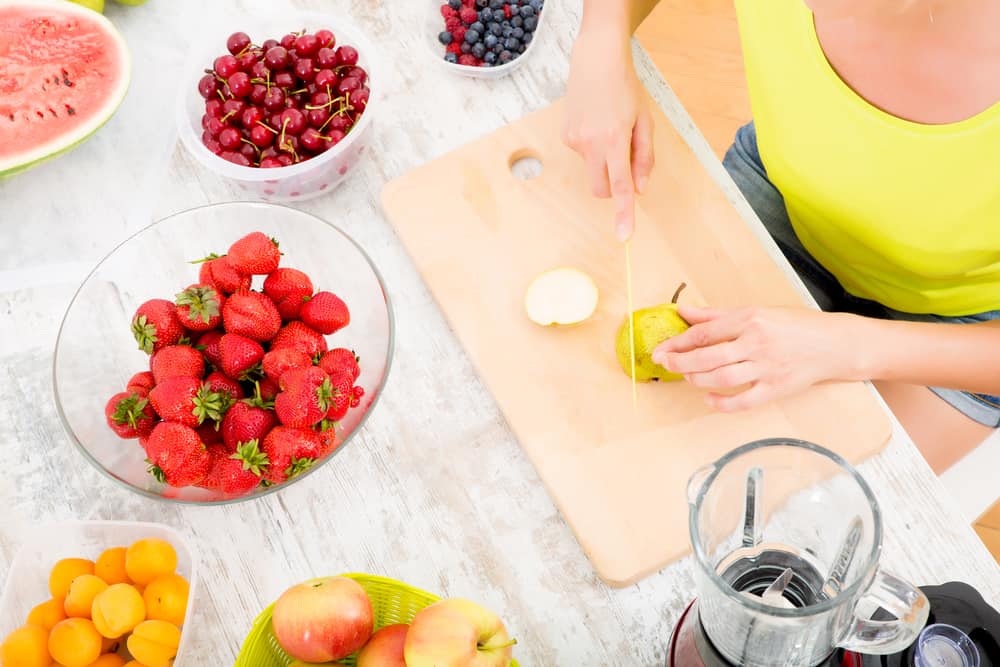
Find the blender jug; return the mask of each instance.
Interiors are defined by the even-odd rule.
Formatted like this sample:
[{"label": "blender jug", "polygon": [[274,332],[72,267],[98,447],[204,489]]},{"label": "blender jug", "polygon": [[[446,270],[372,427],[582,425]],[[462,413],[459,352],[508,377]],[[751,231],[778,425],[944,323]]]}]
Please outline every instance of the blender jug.
[{"label": "blender jug", "polygon": [[[729,662],[747,667],[811,667],[825,661],[838,647],[862,654],[887,654],[902,650],[916,639],[927,619],[930,604],[917,588],[879,569],[882,540],[881,513],[871,488],[845,460],[818,445],[792,439],[769,439],[744,445],[695,473],[689,483],[690,531],[694,553],[700,622],[713,645]],[[895,620],[871,620],[879,607],[893,614]]]}]

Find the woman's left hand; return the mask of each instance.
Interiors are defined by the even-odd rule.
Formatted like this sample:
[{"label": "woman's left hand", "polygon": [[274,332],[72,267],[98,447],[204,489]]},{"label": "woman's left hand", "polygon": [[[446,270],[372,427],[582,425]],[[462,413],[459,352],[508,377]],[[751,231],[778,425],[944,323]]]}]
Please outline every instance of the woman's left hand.
[{"label": "woman's left hand", "polygon": [[741,392],[725,394],[711,392],[705,400],[718,410],[729,412],[749,408],[804,389],[821,381],[859,379],[857,359],[866,342],[857,333],[858,322],[864,319],[854,315],[787,308],[757,308],[723,309],[699,308],[681,305],[678,312],[692,327],[663,343],[653,352],[653,360],[673,372],[681,374],[694,386],[711,390],[727,390],[745,386]]}]

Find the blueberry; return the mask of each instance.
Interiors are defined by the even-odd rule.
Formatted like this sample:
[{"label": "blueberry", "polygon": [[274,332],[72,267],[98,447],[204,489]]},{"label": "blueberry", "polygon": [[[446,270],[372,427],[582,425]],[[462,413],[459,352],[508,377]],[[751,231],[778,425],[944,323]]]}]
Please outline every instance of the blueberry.
[{"label": "blueberry", "polygon": [[502,9],[504,4],[503,0],[491,0],[489,4],[489,8],[493,10],[499,10],[502,14]]},{"label": "blueberry", "polygon": [[485,27],[483,23],[477,21],[472,24],[469,28],[470,31],[474,31],[481,35],[485,32]]},{"label": "blueberry", "polygon": [[506,15],[501,8],[493,11],[493,20],[499,22],[500,22],[506,19]]},{"label": "blueberry", "polygon": [[514,28],[508,26],[502,29],[502,35],[504,38],[508,38],[512,36]]},{"label": "blueberry", "polygon": [[492,51],[487,51],[483,57],[484,62],[490,65],[496,64],[497,60],[497,54]]},{"label": "blueberry", "polygon": [[475,43],[479,41],[480,37],[480,33],[472,29],[470,29],[466,32],[464,41],[470,45]]},{"label": "blueberry", "polygon": [[529,0],[529,4],[536,12],[540,12],[543,8],[544,4],[544,0]]},{"label": "blueberry", "polygon": [[519,44],[519,40],[513,37],[508,37],[504,42],[504,48],[507,50],[512,51],[516,50]]},{"label": "blueberry", "polygon": [[476,0],[476,6],[480,8],[485,8],[489,4],[489,0]]},{"label": "blueberry", "polygon": [[525,32],[522,28],[518,27],[513,29],[512,36],[516,39],[521,40],[524,36]]},{"label": "blueberry", "polygon": [[487,34],[485,37],[483,42],[486,48],[492,48],[497,45],[499,41],[496,35],[491,34]]},{"label": "blueberry", "polygon": [[507,63],[514,59],[514,55],[508,50],[505,50],[500,53],[499,58],[499,63]]},{"label": "blueberry", "polygon": [[451,32],[446,31],[439,33],[438,38],[441,43],[445,45],[451,44],[453,40],[453,36]]},{"label": "blueberry", "polygon": [[536,12],[535,12],[534,8],[529,5],[527,6],[523,6],[520,11],[520,16],[526,18],[534,16]]},{"label": "blueberry", "polygon": [[461,0],[448,0],[448,4],[452,9],[457,10],[461,9],[462,5]]},{"label": "blueberry", "polygon": [[520,11],[520,7],[516,5],[510,5],[510,9],[512,17],[513,16],[518,16]]},{"label": "blueberry", "polygon": [[504,50],[504,48],[503,43],[498,41],[497,45],[496,45],[490,49],[498,55]]},{"label": "blueberry", "polygon": [[538,18],[534,16],[524,19],[524,30],[529,33],[533,32],[536,30],[538,23]]},{"label": "blueberry", "polygon": [[463,42],[465,43],[462,43],[460,48],[462,53],[465,54],[469,54],[471,51],[471,44],[467,42]]},{"label": "blueberry", "polygon": [[502,27],[500,23],[495,22],[489,24],[488,28],[491,35],[498,37],[502,35]]},{"label": "blueberry", "polygon": [[531,32],[527,32],[529,33],[526,33],[522,41],[525,45],[527,45],[531,43],[533,39],[533,33]]},{"label": "blueberry", "polygon": [[445,61],[453,64],[457,64],[459,58],[453,53],[446,53],[444,57]]},{"label": "blueberry", "polygon": [[523,19],[520,15],[512,17],[510,22],[512,27],[521,27],[523,24]]},{"label": "blueberry", "polygon": [[486,48],[483,43],[477,43],[472,46],[471,51],[472,55],[479,59],[483,58],[486,52]]}]

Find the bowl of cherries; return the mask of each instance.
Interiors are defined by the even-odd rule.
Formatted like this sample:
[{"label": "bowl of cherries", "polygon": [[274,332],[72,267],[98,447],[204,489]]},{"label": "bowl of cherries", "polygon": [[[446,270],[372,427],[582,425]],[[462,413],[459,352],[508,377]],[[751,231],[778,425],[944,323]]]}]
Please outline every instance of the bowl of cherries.
[{"label": "bowl of cherries", "polygon": [[180,137],[189,152],[206,168],[232,181],[241,189],[264,201],[299,201],[323,194],[338,185],[356,167],[368,147],[377,87],[373,48],[359,29],[341,19],[306,14],[266,20],[247,20],[241,30],[218,33],[206,40],[206,49],[196,54],[185,78],[177,112]]}]

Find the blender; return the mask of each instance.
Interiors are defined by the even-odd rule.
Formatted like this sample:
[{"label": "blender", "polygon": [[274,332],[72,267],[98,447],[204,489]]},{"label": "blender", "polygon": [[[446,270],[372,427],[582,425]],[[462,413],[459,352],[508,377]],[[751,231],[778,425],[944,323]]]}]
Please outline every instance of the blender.
[{"label": "blender", "polygon": [[879,567],[883,532],[880,510],[871,488],[853,467],[835,453],[808,442],[789,439],[767,439],[744,445],[695,473],[688,486],[689,520],[698,597],[687,609],[671,636],[667,667],[864,667],[882,664],[876,656],[901,653],[914,643],[928,619],[930,604],[924,592]]}]

